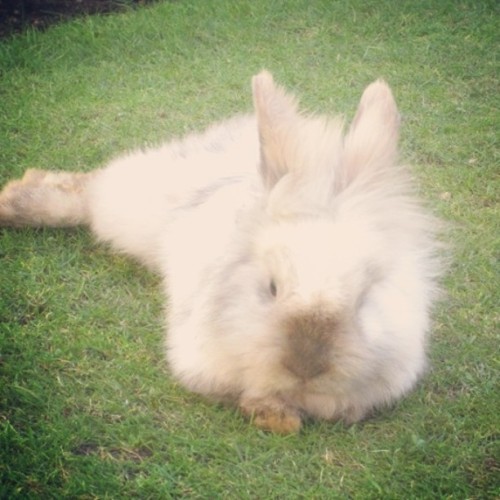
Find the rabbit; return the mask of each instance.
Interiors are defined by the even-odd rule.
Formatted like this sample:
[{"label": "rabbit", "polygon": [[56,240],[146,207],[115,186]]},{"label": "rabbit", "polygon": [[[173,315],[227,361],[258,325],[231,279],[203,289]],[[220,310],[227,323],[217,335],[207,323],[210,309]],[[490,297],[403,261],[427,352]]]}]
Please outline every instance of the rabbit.
[{"label": "rabbit", "polygon": [[398,162],[399,113],[390,88],[383,80],[374,81],[364,90],[355,117],[345,133],[342,119],[303,114],[295,97],[276,84],[270,72],[263,71],[252,78],[254,113],[235,117],[159,147],[117,158],[102,169],[81,173],[28,170],[22,179],[8,183],[0,194],[0,226],[89,226],[96,237],[118,251],[132,256],[160,274],[168,303],[165,352],[172,375],[187,389],[207,397],[236,405],[258,428],[282,434],[298,432],[305,418],[354,423],[366,417],[375,409],[395,401],[412,389],[426,369],[426,347],[432,307],[437,297],[440,268],[438,223],[414,194],[410,175]]}]

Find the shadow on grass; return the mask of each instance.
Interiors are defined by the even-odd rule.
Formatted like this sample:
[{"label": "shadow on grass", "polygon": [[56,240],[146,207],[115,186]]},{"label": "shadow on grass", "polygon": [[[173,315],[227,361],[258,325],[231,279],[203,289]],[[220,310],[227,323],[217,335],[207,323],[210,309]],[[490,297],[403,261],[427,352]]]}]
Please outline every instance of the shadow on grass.
[{"label": "shadow on grass", "polygon": [[0,38],[5,38],[29,29],[43,30],[56,23],[80,16],[117,12],[151,3],[154,0],[36,0],[22,0],[15,2],[11,0],[0,0]]}]

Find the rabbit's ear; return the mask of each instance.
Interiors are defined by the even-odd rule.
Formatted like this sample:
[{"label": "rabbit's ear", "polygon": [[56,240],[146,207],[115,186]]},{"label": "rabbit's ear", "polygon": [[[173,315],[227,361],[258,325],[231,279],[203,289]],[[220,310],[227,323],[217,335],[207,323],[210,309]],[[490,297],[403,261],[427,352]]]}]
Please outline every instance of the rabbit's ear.
[{"label": "rabbit's ear", "polygon": [[289,148],[296,140],[297,104],[293,96],[289,95],[280,87],[275,84],[272,76],[268,71],[263,71],[252,78],[252,85],[254,106],[257,118],[261,153],[261,175],[265,186],[270,190],[280,178],[288,172],[289,168],[286,156]]},{"label": "rabbit's ear", "polygon": [[357,112],[344,142],[343,166],[344,174],[343,182],[345,186],[364,173],[376,174],[377,171],[383,171],[394,164],[397,156],[397,146],[399,134],[400,116],[392,93],[388,85],[382,80],[377,80],[368,86],[365,90],[360,101]]}]

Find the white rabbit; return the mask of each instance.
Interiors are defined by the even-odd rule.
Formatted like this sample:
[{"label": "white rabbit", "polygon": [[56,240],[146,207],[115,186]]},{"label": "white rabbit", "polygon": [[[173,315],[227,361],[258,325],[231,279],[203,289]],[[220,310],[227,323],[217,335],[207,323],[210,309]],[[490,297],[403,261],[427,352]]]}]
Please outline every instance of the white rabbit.
[{"label": "white rabbit", "polygon": [[41,225],[64,226],[88,223],[99,239],[110,243],[115,249],[133,255],[162,274],[168,302],[166,353],[173,374],[187,388],[203,395],[235,402],[259,427],[281,433],[298,431],[303,417],[357,421],[375,407],[391,402],[412,388],[425,368],[425,351],[431,305],[435,297],[440,266],[437,251],[436,225],[412,194],[408,176],[397,162],[399,115],[391,90],[382,80],[372,83],[364,92],[356,115],[345,136],[341,121],[300,115],[295,101],[265,71],[252,78],[255,116],[237,117],[156,149],[119,158],[104,168],[88,174],[29,170],[22,180],[9,183],[0,195],[0,225]]}]

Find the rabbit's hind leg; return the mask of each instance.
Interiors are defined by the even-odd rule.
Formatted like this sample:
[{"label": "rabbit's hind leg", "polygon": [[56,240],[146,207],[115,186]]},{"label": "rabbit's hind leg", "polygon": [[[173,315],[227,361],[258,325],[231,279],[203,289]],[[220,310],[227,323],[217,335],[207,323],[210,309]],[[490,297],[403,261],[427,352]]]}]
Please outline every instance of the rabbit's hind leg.
[{"label": "rabbit's hind leg", "polygon": [[89,215],[87,195],[87,184],[92,173],[55,172],[35,169],[28,169],[22,179],[10,181],[0,193],[0,226],[11,226],[15,227],[30,226],[38,227],[40,226],[67,227],[85,224],[89,224]]}]

